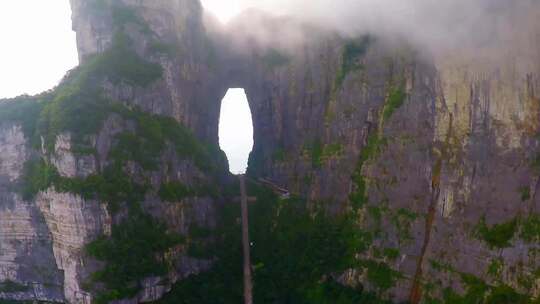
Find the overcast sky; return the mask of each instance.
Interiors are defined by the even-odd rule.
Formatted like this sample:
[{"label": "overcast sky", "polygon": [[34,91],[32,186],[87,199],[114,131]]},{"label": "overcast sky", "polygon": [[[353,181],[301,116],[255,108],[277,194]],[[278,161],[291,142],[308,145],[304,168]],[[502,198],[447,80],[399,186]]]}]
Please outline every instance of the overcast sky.
[{"label": "overcast sky", "polygon": [[[76,49],[75,34],[71,29],[71,12],[68,0],[0,0],[0,98],[14,97],[23,94],[36,94],[54,87],[66,72],[77,65],[78,61]],[[245,7],[245,0],[204,0],[203,4],[223,21],[227,21]]]},{"label": "overcast sky", "polygon": [[201,0],[203,7],[209,11],[224,23],[228,21],[233,17],[238,14],[250,4],[247,3],[251,0]]},{"label": "overcast sky", "polygon": [[75,39],[75,34],[71,29],[71,12],[68,0],[0,0],[0,98],[13,97],[23,94],[36,94],[51,88],[55,86],[68,70],[76,66],[78,62]]},{"label": "overcast sky", "polygon": [[[64,75],[68,71],[78,64],[75,35],[71,28],[71,12],[69,0],[0,0],[0,98],[9,98],[24,94],[36,94],[54,87]],[[246,0],[203,0],[203,5],[214,13],[221,20],[225,22],[240,12],[241,9],[246,7]]]}]

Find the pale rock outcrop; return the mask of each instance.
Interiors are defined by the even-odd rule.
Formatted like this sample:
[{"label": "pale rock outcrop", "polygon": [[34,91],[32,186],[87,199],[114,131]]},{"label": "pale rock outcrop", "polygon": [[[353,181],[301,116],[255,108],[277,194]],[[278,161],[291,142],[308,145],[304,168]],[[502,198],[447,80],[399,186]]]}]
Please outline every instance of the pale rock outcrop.
[{"label": "pale rock outcrop", "polygon": [[60,302],[64,301],[63,284],[63,276],[57,266],[53,255],[51,237],[42,216],[33,202],[24,202],[19,195],[12,193],[5,193],[0,196],[0,282],[10,281],[25,287],[20,291],[4,293],[0,292],[0,297],[10,299],[17,299],[21,300],[32,299],[44,301]]},{"label": "pale rock outcrop", "polygon": [[70,303],[79,303],[90,304],[92,297],[89,293],[83,290],[81,286],[87,278],[92,269],[88,269],[85,260],[84,246],[98,236],[110,230],[111,220],[105,207],[94,201],[86,201],[77,195],[57,192],[51,189],[40,193],[36,199],[36,204],[41,211],[52,236],[52,247],[58,268],[64,270],[64,293],[66,300]]},{"label": "pale rock outcrop", "polygon": [[8,178],[10,182],[12,182],[19,178],[22,174],[24,164],[27,158],[27,144],[21,125],[13,125],[1,126],[0,124],[0,176]]},{"label": "pale rock outcrop", "polygon": [[56,302],[64,301],[62,286],[63,275],[56,265],[52,251],[50,234],[40,212],[33,202],[24,201],[17,192],[17,184],[20,180],[24,172],[24,165],[30,154],[29,146],[20,125],[3,124],[0,128],[0,283],[8,281],[16,283],[21,288],[13,291],[0,292],[0,298],[19,300],[33,299]]},{"label": "pale rock outcrop", "polygon": [[72,149],[72,144],[71,135],[67,133],[57,135],[55,146],[55,153],[53,154],[51,162],[56,168],[58,172],[61,176],[73,178],[74,177],[86,177],[96,172],[96,164],[94,156],[90,154],[88,155],[75,155]]}]

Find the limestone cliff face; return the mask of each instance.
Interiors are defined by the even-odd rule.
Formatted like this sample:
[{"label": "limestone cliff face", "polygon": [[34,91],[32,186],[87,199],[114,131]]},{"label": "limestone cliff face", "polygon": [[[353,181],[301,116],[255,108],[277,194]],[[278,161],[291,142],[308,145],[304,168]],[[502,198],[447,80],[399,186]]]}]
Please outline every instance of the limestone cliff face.
[{"label": "limestone cliff face", "polygon": [[[201,155],[196,162],[184,154],[201,154],[206,151],[198,142],[217,137],[217,119],[219,108],[207,110],[204,104],[211,100],[219,100],[222,89],[208,90],[201,85],[220,86],[211,84],[213,76],[206,60],[206,40],[202,24],[200,4],[196,1],[72,1],[73,20],[83,72],[93,75],[92,81],[77,79],[74,70],[51,95],[32,103],[35,107],[50,106],[56,102],[82,102],[82,95],[71,95],[83,85],[89,94],[88,85],[96,87],[101,92],[92,99],[107,98],[123,106],[121,113],[103,111],[102,123],[82,137],[71,128],[61,127],[60,132],[48,135],[41,131],[27,130],[17,122],[16,114],[10,115],[0,125],[0,191],[2,200],[0,206],[0,298],[5,299],[79,303],[92,303],[98,300],[96,294],[105,287],[93,281],[93,274],[104,267],[104,263],[88,254],[87,245],[101,237],[111,236],[116,228],[135,213],[148,214],[164,225],[167,232],[185,236],[193,227],[211,227],[215,221],[215,198],[210,187],[217,187],[216,177],[225,176],[225,168],[211,174],[205,171],[215,160],[208,161]],[[157,300],[179,279],[208,267],[208,261],[185,256],[185,246],[176,243],[159,254],[165,259],[166,269],[139,279],[136,291],[122,297],[125,304]],[[132,58],[160,70],[161,77],[148,85],[95,77],[101,72],[92,70],[101,55],[108,51],[122,34],[126,35],[134,51]],[[136,108],[138,112],[167,115],[196,132],[199,139],[194,139],[171,121],[163,121],[163,132],[175,132],[176,141],[187,140],[175,146],[170,142],[157,142],[149,150],[160,144],[159,151],[146,159],[152,162],[151,170],[135,161],[125,161],[127,150],[118,155],[121,139],[144,128],[142,120],[153,122],[154,118],[131,110]],[[131,183],[143,186],[145,192],[138,203],[141,207],[126,207],[127,201],[118,200],[121,211],[111,209],[111,200],[82,194],[72,188],[76,183],[91,191],[92,184],[118,165]],[[163,184],[197,187],[184,196],[170,195],[165,203],[160,191]],[[32,196],[25,198],[21,195],[29,184],[44,182]],[[38,175],[31,175],[31,164],[43,163]],[[132,192],[125,183],[115,190]],[[43,115],[30,118],[33,122],[43,121]],[[125,148],[137,150],[142,142]],[[86,115],[77,110],[68,115]],[[75,121],[75,130],[85,122]],[[112,179],[102,185],[107,189],[107,184],[118,180]],[[216,164],[224,161],[219,153]],[[9,108],[16,101],[5,101]],[[60,91],[71,92],[62,98]],[[108,299],[121,300],[113,294]],[[72,81],[80,81],[72,88]]]},{"label": "limestone cliff face", "polygon": [[[538,240],[528,234],[538,217],[540,202],[537,196],[538,174],[536,162],[538,150],[539,27],[537,23],[539,10],[538,4],[528,0],[526,15],[510,15],[498,22],[493,44],[459,47],[432,58],[424,56],[410,45],[388,41],[383,38],[347,40],[330,35],[307,39],[292,49],[271,43],[276,49],[254,46],[249,56],[241,55],[247,63],[231,70],[232,77],[248,94],[255,127],[255,146],[250,162],[251,174],[267,178],[316,203],[321,202],[333,212],[350,212],[351,204],[361,203],[358,215],[365,228],[376,236],[364,259],[385,263],[400,274],[393,285],[382,293],[385,297],[398,301],[418,302],[442,297],[446,287],[467,298],[474,288],[469,277],[490,287],[510,286],[521,293],[538,296]],[[362,282],[375,290],[382,287],[370,281],[366,270],[354,269],[345,280]],[[399,254],[394,260],[379,257],[384,248],[399,248]],[[283,21],[268,25],[268,32],[273,32]],[[245,40],[257,41],[257,36],[247,33]],[[233,24],[231,32],[239,33]]]},{"label": "limestone cliff face", "polygon": [[10,292],[4,289],[0,291],[1,298],[21,299],[36,299],[46,301],[60,301],[64,300],[63,291],[63,275],[56,265],[55,258],[52,249],[53,240],[46,226],[45,220],[38,207],[32,202],[25,202],[17,192],[15,187],[23,173],[23,166],[31,153],[20,124],[1,123],[0,131],[0,144],[2,151],[0,178],[1,199],[0,216],[0,281],[18,282],[24,284]]},{"label": "limestone cliff face", "polygon": [[[525,227],[518,228],[520,224],[539,215],[540,203],[536,194],[538,189],[538,173],[535,163],[538,151],[538,115],[539,63],[538,42],[539,28],[535,23],[540,12],[533,2],[525,2],[529,14],[511,17],[509,22],[500,24],[498,30],[499,39],[506,42],[503,47],[479,48],[474,56],[456,53],[443,59],[435,59],[435,65],[439,72],[440,90],[436,105],[436,143],[446,143],[436,150],[441,162],[440,170],[432,173],[437,178],[438,198],[433,207],[435,211],[430,241],[427,247],[423,268],[428,269],[425,277],[438,277],[442,271],[426,264],[430,260],[438,260],[484,279],[491,284],[501,281],[526,293],[539,294],[539,277],[533,274],[538,268],[540,258],[537,253],[538,240],[527,238]],[[517,226],[508,244],[485,243],[478,235],[478,222],[485,222],[490,227]],[[459,280],[450,276],[446,279],[451,286],[460,286]],[[527,24],[527,30],[521,31],[508,23]],[[492,271],[495,264],[503,265],[498,270]]]},{"label": "limestone cliff face", "polygon": [[82,198],[72,194],[56,193],[52,188],[39,194],[35,202],[43,215],[48,229],[52,237],[52,248],[58,269],[62,270],[64,275],[64,296],[67,301],[74,303],[91,303],[91,295],[81,288],[81,282],[92,268],[88,267],[83,249],[86,244],[105,231],[110,230],[110,219],[105,209],[96,202],[83,200]]},{"label": "limestone cliff face", "polygon": [[[171,116],[192,129],[202,138],[217,138],[217,117],[219,117],[219,107],[215,106],[215,100],[219,100],[227,89],[219,80],[216,72],[218,68],[217,49],[207,37],[202,22],[202,8],[199,1],[191,0],[157,1],[84,1],[72,0],[73,20],[73,28],[77,33],[77,42],[80,59],[83,62],[92,56],[103,52],[109,48],[113,42],[115,34],[124,30],[132,36],[134,43],[133,48],[140,54],[154,62],[159,63],[163,69],[163,78],[145,89],[125,84],[117,85],[109,83],[104,85],[111,97],[152,113]],[[121,29],[117,25],[134,16],[142,20],[127,25]],[[130,8],[122,11],[117,5]]]},{"label": "limestone cliff face", "polygon": [[[32,119],[15,119],[21,112],[14,111],[0,126],[0,299],[33,300],[74,303],[110,302],[133,303],[155,301],[169,291],[174,283],[210,267],[212,260],[185,252],[196,229],[215,227],[227,177],[222,154],[216,152],[220,101],[229,87],[244,87],[253,113],[255,147],[250,159],[250,176],[270,180],[333,215],[350,213],[370,239],[369,247],[357,256],[360,265],[336,276],[341,283],[374,291],[383,299],[418,303],[436,299],[455,301],[481,289],[484,298],[509,288],[532,299],[540,295],[538,231],[539,187],[540,32],[538,4],[530,0],[529,16],[509,16],[498,32],[506,44],[454,50],[441,56],[427,56],[404,39],[370,36],[347,38],[288,20],[267,18],[252,11],[267,39],[262,39],[239,21],[228,28],[204,28],[201,5],[198,0],[71,0],[81,67],[70,73],[58,88],[31,104],[39,113]],[[127,266],[98,249],[106,247],[120,255],[122,245],[138,246],[121,237],[130,235],[160,237],[154,252],[141,249],[140,261],[152,261],[154,266],[134,274],[121,267]],[[123,274],[132,283],[121,286],[106,277]],[[527,22],[526,31],[513,32],[507,24]],[[384,271],[384,283],[373,274],[373,264]],[[129,230],[141,224],[154,234]],[[279,38],[286,34],[295,38],[293,43],[285,43]],[[4,107],[12,106],[13,101],[0,102],[0,118]]]},{"label": "limestone cliff face", "polygon": [[1,161],[2,167],[1,171],[3,176],[7,178],[7,181],[12,182],[19,178],[23,169],[24,163],[26,160],[26,142],[20,126],[16,125],[6,125],[2,130],[1,141],[2,145],[2,159]]}]

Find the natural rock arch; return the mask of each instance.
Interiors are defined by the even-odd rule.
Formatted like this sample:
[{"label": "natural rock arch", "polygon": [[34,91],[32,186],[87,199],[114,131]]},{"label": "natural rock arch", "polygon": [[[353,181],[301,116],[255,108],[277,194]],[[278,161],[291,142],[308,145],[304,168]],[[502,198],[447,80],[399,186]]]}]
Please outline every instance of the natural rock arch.
[{"label": "natural rock arch", "polygon": [[[201,4],[196,0],[71,0],[74,26],[83,69],[72,71],[57,90],[43,95],[4,102],[0,109],[0,145],[3,151],[16,151],[24,137],[24,153],[0,155],[19,165],[11,167],[0,166],[0,197],[5,198],[6,208],[0,208],[0,224],[19,229],[0,231],[0,240],[11,246],[7,253],[1,251],[0,280],[15,280],[20,283],[37,282],[31,290],[2,297],[89,303],[95,295],[83,288],[90,273],[100,270],[93,259],[83,254],[87,244],[97,239],[107,243],[111,238],[99,239],[117,228],[138,235],[128,227],[142,227],[166,240],[160,253],[143,251],[148,262],[167,251],[173,264],[164,283],[144,271],[143,285],[132,298],[132,302],[156,300],[170,288],[171,282],[209,266],[208,260],[191,259],[167,232],[189,234],[193,227],[215,227],[220,189],[229,179],[216,148],[220,102],[229,87],[244,87],[253,116],[255,146],[250,163],[250,174],[271,180],[330,214],[350,214],[371,242],[359,257],[360,267],[346,274],[347,284],[361,283],[386,298],[417,301],[417,296],[443,298],[445,287],[458,291],[472,282],[482,287],[482,300],[501,294],[538,296],[537,277],[530,276],[538,266],[538,214],[540,206],[538,192],[538,111],[540,79],[538,52],[521,52],[540,48],[536,39],[540,27],[531,26],[525,35],[508,35],[513,48],[498,56],[477,61],[452,53],[442,58],[424,57],[417,47],[382,37],[346,37],[282,20],[267,20],[271,39],[261,41],[249,32],[205,24]],[[282,44],[280,34],[292,27],[309,34],[297,44]],[[44,278],[41,269],[20,268],[22,264],[40,264],[33,252],[41,252],[50,263],[42,266],[54,277]],[[141,204],[130,225],[122,225],[130,212],[126,197]],[[536,25],[537,3],[530,0],[529,16],[518,16]],[[112,193],[106,191],[115,180],[123,183]],[[105,171],[116,161],[121,161],[118,171]],[[12,189],[29,186],[26,197]],[[440,284],[440,288],[421,290],[422,279],[427,286]],[[93,109],[84,116],[76,111],[80,107]],[[110,211],[108,204],[120,206],[120,214]],[[497,277],[490,275],[490,265],[498,266]],[[141,192],[135,182],[148,182]],[[32,229],[21,231],[20,221]],[[523,286],[520,274],[531,286]],[[465,296],[449,293],[452,299]]]}]

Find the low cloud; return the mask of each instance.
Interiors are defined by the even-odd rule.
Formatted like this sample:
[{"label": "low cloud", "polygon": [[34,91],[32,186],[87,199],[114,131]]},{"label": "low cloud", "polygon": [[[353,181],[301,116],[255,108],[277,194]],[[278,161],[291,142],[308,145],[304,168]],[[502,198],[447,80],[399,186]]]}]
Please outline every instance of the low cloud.
[{"label": "low cloud", "polygon": [[[476,49],[502,47],[510,43],[521,33],[532,32],[540,23],[540,0],[237,0],[235,4],[239,10],[260,11],[287,20],[296,20],[302,23],[312,24],[327,30],[336,31],[346,36],[355,36],[368,33],[382,36],[395,35],[402,37],[426,50],[439,53],[456,49]],[[264,41],[276,40],[276,29],[269,29],[266,21],[246,13],[232,21],[230,27],[248,32],[252,36]],[[284,26],[288,30],[281,31],[279,39],[299,39],[299,34],[290,27],[294,22],[288,21],[276,26]]]}]

